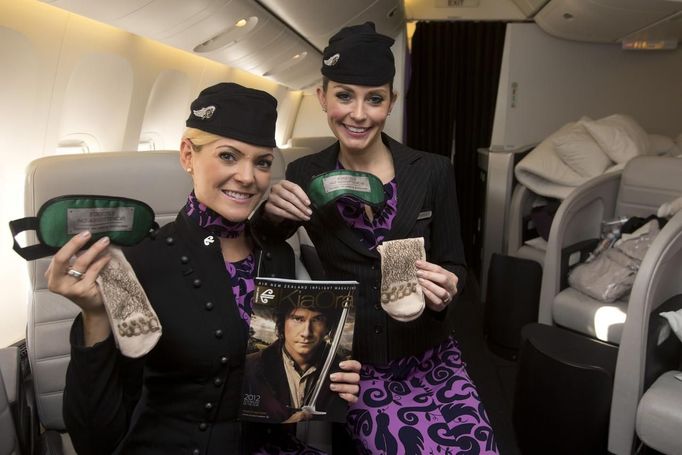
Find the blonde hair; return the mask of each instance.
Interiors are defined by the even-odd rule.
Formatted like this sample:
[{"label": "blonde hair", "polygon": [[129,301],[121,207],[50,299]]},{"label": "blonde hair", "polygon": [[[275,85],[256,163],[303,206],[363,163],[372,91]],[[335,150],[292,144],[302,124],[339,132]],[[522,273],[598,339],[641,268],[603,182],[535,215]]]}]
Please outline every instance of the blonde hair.
[{"label": "blonde hair", "polygon": [[204,131],[199,129],[189,127],[185,129],[181,139],[187,139],[191,141],[195,146],[198,152],[204,145],[209,144],[223,138],[223,137],[215,134]]}]

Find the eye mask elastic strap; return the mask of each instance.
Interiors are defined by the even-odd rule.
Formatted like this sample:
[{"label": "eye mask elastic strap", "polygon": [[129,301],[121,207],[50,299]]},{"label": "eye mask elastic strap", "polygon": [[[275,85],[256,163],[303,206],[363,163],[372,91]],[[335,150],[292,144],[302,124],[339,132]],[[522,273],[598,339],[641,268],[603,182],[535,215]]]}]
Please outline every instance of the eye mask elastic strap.
[{"label": "eye mask elastic strap", "polygon": [[13,237],[13,247],[14,251],[27,261],[31,261],[40,258],[49,256],[55,253],[59,249],[50,247],[41,243],[25,247],[21,247],[15,238],[19,233],[32,230],[37,231],[39,227],[38,218],[36,217],[27,217],[15,220],[9,222],[9,227]]}]

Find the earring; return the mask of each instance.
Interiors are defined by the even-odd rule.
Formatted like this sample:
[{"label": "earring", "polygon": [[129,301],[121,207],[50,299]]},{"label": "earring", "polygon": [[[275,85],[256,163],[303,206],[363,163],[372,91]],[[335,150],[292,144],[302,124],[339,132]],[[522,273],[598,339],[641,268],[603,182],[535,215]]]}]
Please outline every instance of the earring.
[{"label": "earring", "polygon": [[189,168],[186,168],[186,172],[190,173],[192,172],[192,168],[191,167],[187,167]]},{"label": "earring", "polygon": [[327,107],[325,106],[323,106],[322,109],[323,112],[327,112]]}]

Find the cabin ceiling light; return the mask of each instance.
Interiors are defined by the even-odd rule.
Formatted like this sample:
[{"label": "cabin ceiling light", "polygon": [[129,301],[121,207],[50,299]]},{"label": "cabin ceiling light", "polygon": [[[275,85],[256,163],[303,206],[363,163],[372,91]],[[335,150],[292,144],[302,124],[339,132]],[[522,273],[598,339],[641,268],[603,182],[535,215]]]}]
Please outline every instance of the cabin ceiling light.
[{"label": "cabin ceiling light", "polygon": [[244,18],[240,19],[232,25],[218,33],[218,34],[196,46],[193,50],[198,53],[206,53],[211,52],[228,47],[240,41],[255,28],[259,20],[257,16],[252,16],[247,19]]},{"label": "cabin ceiling light", "polygon": [[276,74],[288,69],[304,60],[307,57],[308,53],[304,51],[296,54],[273,68],[272,68],[261,75],[265,77],[276,75]]}]

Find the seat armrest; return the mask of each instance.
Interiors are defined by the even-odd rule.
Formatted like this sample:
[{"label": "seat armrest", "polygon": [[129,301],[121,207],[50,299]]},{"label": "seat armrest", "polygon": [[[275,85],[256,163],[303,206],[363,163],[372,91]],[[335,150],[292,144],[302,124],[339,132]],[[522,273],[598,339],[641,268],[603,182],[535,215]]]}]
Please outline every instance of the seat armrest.
[{"label": "seat armrest", "polygon": [[527,238],[529,229],[528,225],[529,221],[529,216],[532,208],[532,204],[536,197],[536,195],[522,184],[518,184],[514,190],[511,201],[509,216],[509,227],[507,241],[507,255],[514,256]]},{"label": "seat armrest", "polygon": [[568,287],[568,276],[572,267],[586,260],[589,255],[596,247],[599,242],[599,239],[588,239],[567,246],[562,249],[560,267],[561,267],[560,276],[560,291]]},{"label": "seat armrest", "polygon": [[32,380],[27,358],[21,356],[22,350],[13,346],[0,349],[0,370],[4,384],[10,411],[14,425],[20,453],[34,453],[33,446],[39,435],[39,426],[33,393]]},{"label": "seat armrest", "polygon": [[563,248],[590,239],[598,238],[600,233],[602,220],[613,217],[620,183],[621,173],[609,173],[594,178],[574,190],[562,203],[554,217],[548,242],[543,273],[538,319],[540,323],[552,325],[552,304],[556,295],[561,289],[561,259]]},{"label": "seat armrest", "polygon": [[0,349],[0,371],[6,390],[8,402],[13,405],[16,402],[20,378],[19,369],[19,351],[17,347],[9,347]]}]

